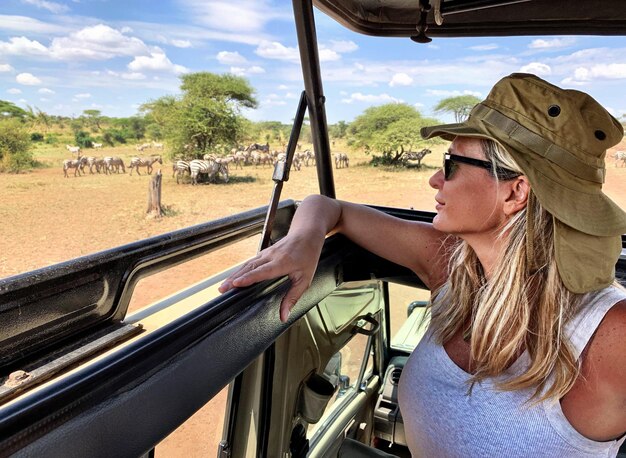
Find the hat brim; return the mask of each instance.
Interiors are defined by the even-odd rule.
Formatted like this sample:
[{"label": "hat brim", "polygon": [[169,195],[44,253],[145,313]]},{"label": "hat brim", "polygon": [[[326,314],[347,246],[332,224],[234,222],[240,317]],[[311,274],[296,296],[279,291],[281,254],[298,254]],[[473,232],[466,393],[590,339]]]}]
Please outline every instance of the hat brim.
[{"label": "hat brim", "polygon": [[[502,136],[489,126],[483,125],[479,127],[466,123],[451,124],[427,127],[421,129],[421,135],[426,139],[438,136],[451,141],[457,136],[461,136],[477,138],[486,138],[496,141],[511,154],[529,180],[540,203],[559,220],[575,229],[594,236],[611,236],[624,234],[626,226],[626,213],[597,187],[597,192],[586,193],[566,186],[549,178],[540,172],[541,167],[533,167],[533,161],[542,161],[542,167],[553,167],[555,176],[566,173],[556,165],[552,165],[544,158],[534,153],[523,145],[508,138],[503,141]],[[580,179],[570,175],[567,180],[574,183]]]}]

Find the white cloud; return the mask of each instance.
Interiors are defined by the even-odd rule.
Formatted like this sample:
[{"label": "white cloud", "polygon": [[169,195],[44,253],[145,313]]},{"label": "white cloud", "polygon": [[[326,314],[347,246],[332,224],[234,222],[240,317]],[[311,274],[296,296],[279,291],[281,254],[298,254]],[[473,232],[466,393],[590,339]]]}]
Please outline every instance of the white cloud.
[{"label": "white cloud", "polygon": [[190,41],[189,40],[185,40],[173,39],[169,42],[174,46],[180,48],[190,48],[192,45]]},{"label": "white cloud", "polygon": [[79,93],[74,95],[74,97],[77,99],[85,99],[90,98],[93,96],[89,93]]},{"label": "white cloud", "polygon": [[22,4],[27,4],[35,6],[38,8],[45,9],[55,14],[62,13],[69,11],[70,9],[68,6],[58,3],[45,0],[21,0]]},{"label": "white cloud", "polygon": [[478,45],[469,47],[469,49],[476,51],[487,51],[497,49],[500,47],[498,45],[494,43],[489,43],[491,44]]},{"label": "white cloud", "polygon": [[139,72],[131,72],[129,73],[123,73],[120,75],[122,79],[129,80],[141,80],[146,79],[145,75]]},{"label": "white cloud", "polygon": [[408,86],[412,84],[414,79],[407,74],[405,73],[397,73],[395,74],[394,74],[390,82],[389,81],[389,86],[393,87],[398,86]]},{"label": "white cloud", "polygon": [[[271,42],[264,39],[259,45],[255,51],[256,54],[264,58],[296,62],[299,62],[299,52],[297,48],[293,47],[288,47],[276,41]],[[340,54],[332,49],[327,48],[320,46],[318,53],[320,61],[323,62],[337,61],[341,58]]]},{"label": "white cloud", "polygon": [[23,36],[21,37],[14,37],[10,38],[9,42],[0,42],[0,54],[9,55],[15,55],[24,56],[28,55],[33,56],[43,56],[49,54],[48,49],[43,45],[37,41],[31,40]]},{"label": "white cloud", "polygon": [[43,94],[53,94],[56,92],[48,88],[40,88],[38,91],[38,93]]},{"label": "white cloud", "polygon": [[134,72],[150,71],[165,72],[177,74],[185,73],[189,71],[186,67],[172,63],[163,51],[159,50],[150,53],[150,56],[137,56],[132,62],[127,65],[129,69]]},{"label": "white cloud", "polygon": [[5,72],[10,72],[14,70],[12,66],[8,64],[0,64],[0,73]]},{"label": "white cloud", "polygon": [[614,63],[610,64],[601,64],[585,67],[579,67],[574,70],[573,76],[568,77],[563,80],[563,84],[570,84],[579,85],[598,80],[611,80],[626,79],[626,64],[618,63]]},{"label": "white cloud", "polygon": [[126,36],[120,31],[103,24],[86,27],[77,32],[71,34],[67,37],[54,38],[50,47],[50,51],[55,58],[63,60],[88,59],[98,60],[109,59],[120,56],[133,56],[149,54],[149,49],[143,41],[137,38]]},{"label": "white cloud", "polygon": [[107,70],[106,75],[114,77],[121,78],[125,80],[140,80],[147,79],[145,75],[139,72],[122,72],[122,73],[110,70]]},{"label": "white cloud", "polygon": [[525,65],[520,68],[520,72],[526,73],[530,73],[534,74],[538,76],[547,76],[552,74],[552,70],[550,66],[546,64],[538,62],[532,62],[526,65]]},{"label": "white cloud", "polygon": [[19,84],[26,85],[38,85],[42,83],[42,81],[38,78],[30,73],[21,73],[16,76],[16,80]]},{"label": "white cloud", "polygon": [[265,69],[259,66],[243,67],[231,66],[230,69],[230,73],[231,73],[238,76],[244,76],[252,74],[261,74],[265,73]]},{"label": "white cloud", "polygon": [[278,87],[279,90],[286,90],[290,88],[286,85],[282,84],[281,83]]},{"label": "white cloud", "polygon": [[377,95],[367,94],[358,93],[352,93],[349,98],[342,99],[342,103],[350,104],[354,102],[377,103],[401,103],[402,100],[391,96],[385,93]]},{"label": "white cloud", "polygon": [[293,18],[290,9],[272,6],[276,3],[268,0],[240,0],[236,2],[224,0],[213,0],[208,2],[204,0],[179,0],[179,4],[190,12],[193,19],[200,23],[215,29],[231,32],[250,34],[262,32],[269,21],[278,19],[292,22]]},{"label": "white cloud", "polygon": [[20,94],[23,92],[20,89],[16,88],[11,88],[7,90],[8,93],[13,94]]},{"label": "white cloud", "polygon": [[248,69],[248,73],[253,74],[261,74],[265,73],[265,69],[259,66],[253,66]]},{"label": "white cloud", "polygon": [[217,54],[217,58],[218,62],[224,65],[240,65],[244,64],[248,61],[237,52],[222,51]]},{"label": "white cloud", "polygon": [[352,41],[343,41],[331,40],[328,48],[336,52],[341,53],[346,53],[355,51],[358,49],[358,45]]},{"label": "white cloud", "polygon": [[327,62],[336,61],[341,59],[341,55],[335,51],[331,49],[320,47],[318,51],[320,62]]},{"label": "white cloud", "polygon": [[570,46],[575,43],[575,38],[554,38],[552,39],[535,39],[527,46],[531,49],[555,49],[562,48]]},{"label": "white cloud", "polygon": [[48,34],[49,33],[63,33],[67,32],[66,27],[55,24],[48,23],[24,16],[10,15],[0,15],[0,30],[7,32],[11,31],[14,32]]},{"label": "white cloud", "polygon": [[256,54],[262,57],[270,59],[285,60],[297,62],[299,59],[299,51],[294,47],[287,47],[278,42],[262,41],[255,51]]},{"label": "white cloud", "polygon": [[440,97],[453,97],[465,95],[471,95],[480,98],[483,96],[480,92],[467,90],[462,91],[456,90],[445,90],[429,89],[425,92],[429,95]]}]

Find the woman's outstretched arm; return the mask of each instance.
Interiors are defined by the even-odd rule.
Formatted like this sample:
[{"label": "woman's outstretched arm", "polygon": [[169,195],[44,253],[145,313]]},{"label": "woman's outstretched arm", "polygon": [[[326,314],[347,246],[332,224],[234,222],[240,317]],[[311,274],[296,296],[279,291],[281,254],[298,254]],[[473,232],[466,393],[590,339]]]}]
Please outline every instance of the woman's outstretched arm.
[{"label": "woman's outstretched arm", "polygon": [[292,221],[288,234],[274,245],[262,251],[225,280],[219,288],[220,292],[225,292],[235,287],[244,287],[263,280],[288,275],[292,284],[280,305],[280,318],[285,322],[291,309],[310,285],[316,268],[326,235],[335,232],[340,232],[364,248],[391,261],[407,267],[416,273],[429,288],[433,289],[445,282],[447,261],[443,247],[445,235],[435,230],[428,224],[399,219],[362,205],[345,202],[314,194],[306,198],[299,206]]}]

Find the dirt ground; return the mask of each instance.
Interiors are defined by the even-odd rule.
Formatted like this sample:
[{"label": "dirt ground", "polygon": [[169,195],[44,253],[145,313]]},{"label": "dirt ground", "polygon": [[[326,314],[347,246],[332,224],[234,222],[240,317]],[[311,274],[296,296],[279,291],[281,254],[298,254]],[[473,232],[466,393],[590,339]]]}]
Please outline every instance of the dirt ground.
[{"label": "dirt ground", "polygon": [[[158,220],[145,218],[149,176],[122,174],[109,176],[98,175],[64,178],[58,152],[43,159],[54,166],[19,175],[0,175],[0,279],[138,240],[268,204],[273,186],[271,168],[248,166],[241,170],[232,170],[230,183],[192,186],[187,182],[178,186],[172,177],[171,164],[166,162],[161,166],[163,175],[162,201],[168,215]],[[337,198],[367,203],[434,211],[434,192],[428,185],[428,179],[441,162],[441,147],[425,158],[425,166],[420,170],[384,170],[363,165],[368,157],[351,154],[350,168],[334,170]],[[257,239],[212,254],[208,263],[204,258],[179,266],[156,281],[147,281],[138,288],[133,297],[132,310],[138,308],[254,255],[258,243]],[[172,436],[157,448],[157,456],[212,456],[221,435],[222,417],[214,412],[224,412],[226,395],[223,391]],[[282,198],[302,199],[309,194],[319,192],[314,167],[303,167],[301,171],[293,171],[283,190]],[[617,150],[626,150],[626,141],[609,151],[605,190],[622,208],[626,208],[626,167],[616,167],[610,155]],[[128,159],[132,154],[131,150],[110,149],[100,155],[120,155]]]}]

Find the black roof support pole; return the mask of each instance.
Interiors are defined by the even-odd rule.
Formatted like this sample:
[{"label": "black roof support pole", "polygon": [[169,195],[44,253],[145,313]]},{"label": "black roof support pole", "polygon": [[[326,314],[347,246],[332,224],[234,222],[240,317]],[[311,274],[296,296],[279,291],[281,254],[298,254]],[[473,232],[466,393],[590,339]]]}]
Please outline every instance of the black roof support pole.
[{"label": "black roof support pole", "polygon": [[294,15],[306,94],[314,151],[315,149],[317,171],[320,190],[320,194],[336,198],[333,176],[332,164],[325,109],[325,100],[322,85],[312,0],[293,0]]}]

